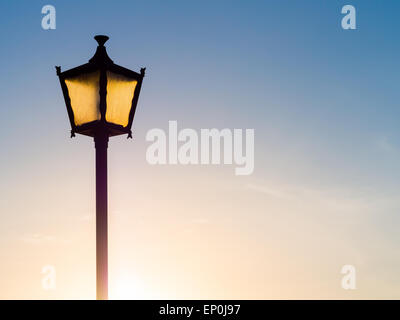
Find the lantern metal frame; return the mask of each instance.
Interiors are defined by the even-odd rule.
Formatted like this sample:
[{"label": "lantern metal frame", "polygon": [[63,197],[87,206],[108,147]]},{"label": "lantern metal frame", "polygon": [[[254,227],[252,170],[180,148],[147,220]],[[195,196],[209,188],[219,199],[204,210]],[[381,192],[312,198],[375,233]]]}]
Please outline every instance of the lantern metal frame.
[{"label": "lantern metal frame", "polygon": [[[104,44],[109,38],[103,35],[99,35],[94,37],[99,44],[95,54],[87,63],[71,69],[61,72],[61,66],[56,66],[57,74],[59,78],[71,126],[71,137],[74,137],[76,133],[88,136],[94,137],[100,132],[107,132],[107,136],[112,136],[128,134],[128,138],[132,138],[132,133],[131,129],[137,105],[146,68],[141,68],[140,73],[131,70],[116,64],[110,59],[106,51]],[[74,113],[71,105],[71,101],[67,85],[65,81],[66,79],[90,73],[96,71],[100,71],[99,90],[100,105],[99,103],[100,119],[79,125],[76,125],[74,119]],[[130,110],[128,122],[126,127],[106,121],[107,101],[107,71],[124,76],[133,80],[137,81],[134,92]]]}]

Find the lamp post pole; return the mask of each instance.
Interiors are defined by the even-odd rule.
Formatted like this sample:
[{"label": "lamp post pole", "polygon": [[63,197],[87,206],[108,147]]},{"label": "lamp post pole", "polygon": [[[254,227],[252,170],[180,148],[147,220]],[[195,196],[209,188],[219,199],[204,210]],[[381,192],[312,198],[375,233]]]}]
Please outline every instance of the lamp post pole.
[{"label": "lamp post pole", "polygon": [[77,133],[94,138],[96,159],[96,296],[97,300],[108,300],[108,230],[107,167],[107,151],[109,137],[128,134],[128,138],[133,138],[131,129],[146,68],[141,68],[139,73],[115,64],[109,57],[106,51],[105,43],[109,38],[104,35],[96,35],[95,40],[99,43],[94,55],[87,63],[63,72],[60,66],[56,66],[56,71],[59,78],[71,126],[71,138]]},{"label": "lamp post pole", "polygon": [[108,225],[107,221],[108,219],[107,214],[108,210],[107,187],[107,160],[108,134],[105,132],[99,132],[94,138],[96,154],[96,296],[97,300],[108,300]]}]

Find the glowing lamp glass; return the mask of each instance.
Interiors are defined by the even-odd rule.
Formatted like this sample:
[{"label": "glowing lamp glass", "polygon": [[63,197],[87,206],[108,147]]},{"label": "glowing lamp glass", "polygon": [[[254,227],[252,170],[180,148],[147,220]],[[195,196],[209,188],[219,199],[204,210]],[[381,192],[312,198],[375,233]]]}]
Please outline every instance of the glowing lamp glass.
[{"label": "glowing lamp glass", "polygon": [[69,97],[71,102],[71,106],[74,116],[74,122],[76,126],[79,126],[93,121],[100,120],[101,116],[99,107],[100,105],[99,84],[100,80],[100,71],[84,74],[69,79],[65,79],[65,83],[68,89]]},{"label": "glowing lamp glass", "polygon": [[134,93],[138,82],[125,76],[107,71],[107,88],[106,103],[107,107],[106,112],[106,121],[111,123],[125,127],[128,125],[129,120],[129,116],[131,109],[132,105],[132,101],[134,97]]}]

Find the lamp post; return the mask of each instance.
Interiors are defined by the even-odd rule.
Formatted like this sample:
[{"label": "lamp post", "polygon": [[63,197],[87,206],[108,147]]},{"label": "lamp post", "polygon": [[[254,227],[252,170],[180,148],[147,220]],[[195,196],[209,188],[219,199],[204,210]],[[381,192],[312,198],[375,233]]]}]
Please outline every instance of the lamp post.
[{"label": "lamp post", "polygon": [[125,68],[114,63],[107,54],[104,44],[109,38],[103,35],[99,35],[94,37],[98,44],[95,54],[87,63],[61,73],[61,67],[56,66],[71,126],[71,138],[78,134],[93,137],[96,151],[96,297],[99,301],[108,299],[108,278],[107,211],[108,207],[107,198],[107,151],[109,137],[126,134],[128,138],[133,138],[131,129],[145,71],[145,67],[138,73]]}]

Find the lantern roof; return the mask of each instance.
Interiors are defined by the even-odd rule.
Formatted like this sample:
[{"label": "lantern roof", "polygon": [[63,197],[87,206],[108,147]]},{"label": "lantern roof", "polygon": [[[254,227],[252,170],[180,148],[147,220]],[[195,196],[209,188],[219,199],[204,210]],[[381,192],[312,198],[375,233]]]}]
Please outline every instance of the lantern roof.
[{"label": "lantern roof", "polygon": [[97,35],[93,38],[98,42],[98,46],[96,51],[94,55],[89,61],[89,63],[104,64],[113,64],[113,62],[109,57],[106,51],[106,47],[104,46],[105,42],[109,39],[109,37],[104,35]]}]

